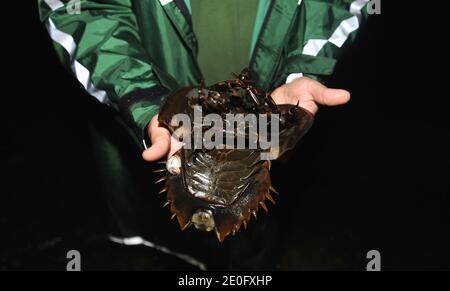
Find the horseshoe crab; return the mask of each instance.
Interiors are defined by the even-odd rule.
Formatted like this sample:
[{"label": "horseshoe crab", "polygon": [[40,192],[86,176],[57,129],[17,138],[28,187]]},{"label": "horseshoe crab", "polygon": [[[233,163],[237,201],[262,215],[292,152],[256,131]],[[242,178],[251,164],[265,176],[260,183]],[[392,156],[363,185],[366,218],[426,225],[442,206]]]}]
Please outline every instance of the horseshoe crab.
[{"label": "horseshoe crab", "polygon": [[[169,205],[173,220],[177,219],[182,231],[192,226],[201,231],[214,231],[219,241],[223,242],[228,235],[235,235],[240,229],[247,228],[252,216],[256,219],[260,208],[268,212],[267,201],[276,204],[271,193],[278,193],[272,186],[270,175],[271,160],[261,160],[261,153],[265,151],[261,147],[237,149],[225,146],[208,149],[204,147],[194,148],[185,146],[165,162],[166,167],[157,171],[165,175],[156,183],[164,183],[161,193],[166,195],[167,201],[164,207]],[[276,149],[272,148],[269,150],[276,153],[275,158],[281,158],[287,151],[292,150],[312,125],[314,117],[311,113],[295,105],[276,105],[269,93],[252,86],[253,82],[248,79],[248,70],[244,70],[240,75],[234,75],[235,79],[219,83],[207,88],[202,84],[197,87],[189,87],[183,88],[167,98],[159,113],[159,123],[173,133],[180,129],[179,124],[174,124],[173,119],[177,114],[183,113],[192,119],[194,115],[194,107],[200,107],[205,114],[214,114],[224,117],[228,114],[264,114],[271,117],[275,116],[279,127],[278,135],[279,141]],[[211,124],[197,124],[191,123],[194,127],[198,125],[203,133],[211,128]],[[219,129],[236,138],[237,132],[221,126]],[[246,141],[250,138],[248,130],[244,134]],[[182,135],[192,134],[188,128]],[[268,126],[272,121],[267,120],[264,126]]]}]

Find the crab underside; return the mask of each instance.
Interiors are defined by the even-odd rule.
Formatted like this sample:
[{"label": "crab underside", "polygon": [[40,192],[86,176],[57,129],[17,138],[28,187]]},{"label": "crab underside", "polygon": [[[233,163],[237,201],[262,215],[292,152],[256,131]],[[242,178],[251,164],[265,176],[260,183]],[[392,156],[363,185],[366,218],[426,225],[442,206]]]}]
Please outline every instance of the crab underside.
[{"label": "crab underside", "polygon": [[[248,71],[244,70],[240,75],[235,75],[236,79],[219,83],[207,88],[202,85],[198,87],[186,87],[168,97],[161,109],[158,122],[180,138],[188,134],[195,135],[191,128],[200,128],[202,134],[211,129],[211,124],[198,124],[193,121],[188,130],[173,122],[173,116],[182,113],[194,119],[194,108],[201,108],[203,116],[207,114],[215,114],[224,118],[229,114],[257,115],[276,116],[279,126],[277,133],[279,137],[278,147],[263,150],[259,147],[249,147],[250,136],[248,126],[241,135],[245,138],[247,147],[238,149],[222,146],[213,148],[185,146],[165,162],[166,167],[157,171],[165,175],[156,182],[165,184],[160,194],[166,193],[167,203],[163,206],[169,206],[173,219],[177,218],[180,228],[184,230],[191,226],[202,231],[214,231],[220,243],[230,234],[234,235],[242,228],[246,229],[252,216],[256,220],[260,207],[268,212],[267,201],[276,204],[271,193],[277,193],[272,186],[270,175],[271,160],[260,159],[263,152],[275,152],[278,159],[294,147],[313,124],[313,114],[295,105],[276,105],[269,94],[253,86],[253,82],[247,79]],[[229,127],[219,127],[226,137],[232,135],[235,140],[240,133],[236,130],[230,132]],[[269,120],[266,127],[271,128]],[[236,129],[242,128],[237,124]]]}]

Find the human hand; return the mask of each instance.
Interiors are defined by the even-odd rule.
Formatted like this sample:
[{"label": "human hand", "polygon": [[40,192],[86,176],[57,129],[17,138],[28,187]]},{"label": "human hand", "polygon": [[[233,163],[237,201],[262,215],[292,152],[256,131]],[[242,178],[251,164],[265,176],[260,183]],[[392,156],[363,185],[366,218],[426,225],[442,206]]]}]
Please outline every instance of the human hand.
[{"label": "human hand", "polygon": [[314,114],[316,114],[318,110],[318,105],[336,106],[347,103],[350,99],[350,93],[345,90],[328,88],[317,81],[305,77],[301,77],[288,84],[283,85],[277,88],[271,95],[276,104],[285,104],[298,105],[303,108]]},{"label": "human hand", "polygon": [[166,128],[162,127],[158,121],[158,115],[154,116],[148,126],[148,134],[151,140],[152,144],[149,148],[145,150],[142,154],[143,159],[149,162],[156,161],[162,158],[168,158],[175,154],[178,150],[182,148],[182,143],[172,137],[170,133]]}]

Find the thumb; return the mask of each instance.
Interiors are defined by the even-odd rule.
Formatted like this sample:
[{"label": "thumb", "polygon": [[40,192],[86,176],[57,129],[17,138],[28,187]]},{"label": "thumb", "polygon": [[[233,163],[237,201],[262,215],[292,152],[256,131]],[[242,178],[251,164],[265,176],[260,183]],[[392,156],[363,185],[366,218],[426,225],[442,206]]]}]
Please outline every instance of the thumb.
[{"label": "thumb", "polygon": [[168,152],[170,148],[170,134],[168,130],[160,126],[156,115],[151,121],[149,125],[148,131],[152,142],[152,146],[144,151],[142,155],[143,159],[150,162],[158,160],[164,157]]},{"label": "thumb", "polygon": [[340,89],[334,89],[328,88],[324,85],[317,81],[311,80],[308,84],[308,88],[313,98],[314,102],[323,105],[331,106],[340,105],[347,103],[350,99],[350,94],[348,91]]},{"label": "thumb", "polygon": [[151,147],[145,150],[142,154],[143,159],[149,162],[156,161],[164,157],[168,152],[170,145],[170,138],[167,131],[167,137],[162,135],[158,138],[153,141]]},{"label": "thumb", "polygon": [[330,89],[328,88],[322,91],[322,92],[315,101],[320,104],[323,105],[332,106],[341,105],[346,103],[350,100],[351,96],[351,95],[348,91],[340,89]]}]

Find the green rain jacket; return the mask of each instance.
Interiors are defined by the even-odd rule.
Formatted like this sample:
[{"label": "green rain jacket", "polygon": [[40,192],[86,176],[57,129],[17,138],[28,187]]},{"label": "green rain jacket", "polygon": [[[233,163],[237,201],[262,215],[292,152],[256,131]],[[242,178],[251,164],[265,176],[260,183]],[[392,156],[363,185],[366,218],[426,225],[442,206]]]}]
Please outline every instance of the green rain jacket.
[{"label": "green rain jacket", "polygon": [[[123,119],[134,131],[138,140],[144,140],[144,131],[149,121],[158,111],[164,97],[183,86],[198,85],[203,78],[196,59],[198,50],[197,41],[191,23],[190,0],[38,0],[41,21],[45,23],[60,59],[74,74],[83,87],[100,102],[111,106],[120,112]],[[258,8],[249,66],[252,77],[262,89],[269,91],[300,76],[306,76],[319,80],[324,76],[332,74],[342,47],[352,42],[360,25],[367,17],[366,6],[370,0],[261,0]]]}]

